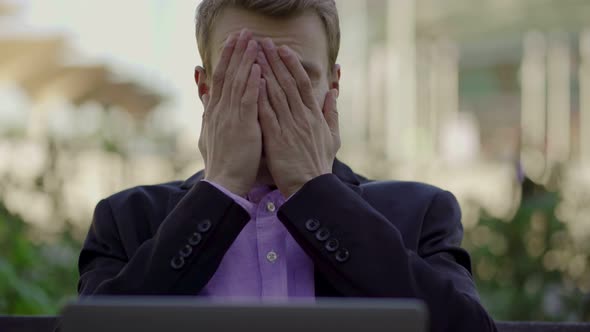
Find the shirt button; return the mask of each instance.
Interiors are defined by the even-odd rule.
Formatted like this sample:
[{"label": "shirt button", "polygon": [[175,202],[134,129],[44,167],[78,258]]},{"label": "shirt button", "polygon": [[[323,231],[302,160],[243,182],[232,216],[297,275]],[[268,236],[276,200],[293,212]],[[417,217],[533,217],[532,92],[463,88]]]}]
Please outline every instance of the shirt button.
[{"label": "shirt button", "polygon": [[274,212],[276,209],[276,207],[274,203],[272,202],[268,202],[266,206],[267,210],[267,211],[272,212]]},{"label": "shirt button", "polygon": [[278,257],[277,253],[273,251],[269,251],[271,252],[268,252],[266,257],[269,262],[274,263]]}]

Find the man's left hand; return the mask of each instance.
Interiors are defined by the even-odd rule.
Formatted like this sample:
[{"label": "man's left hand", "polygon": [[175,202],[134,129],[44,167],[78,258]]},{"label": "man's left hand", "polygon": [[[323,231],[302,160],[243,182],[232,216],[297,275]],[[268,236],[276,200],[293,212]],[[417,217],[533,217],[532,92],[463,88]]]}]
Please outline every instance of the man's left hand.
[{"label": "man's left hand", "polygon": [[328,90],[322,109],[317,102],[310,79],[294,51],[286,46],[276,47],[270,38],[262,41],[264,52],[259,53],[256,61],[261,66],[263,79],[261,83],[259,97],[259,119],[262,131],[267,164],[275,183],[283,196],[289,197],[296,192],[307,182],[321,175],[331,173],[334,160],[341,143],[339,133],[337,106],[338,89]]}]

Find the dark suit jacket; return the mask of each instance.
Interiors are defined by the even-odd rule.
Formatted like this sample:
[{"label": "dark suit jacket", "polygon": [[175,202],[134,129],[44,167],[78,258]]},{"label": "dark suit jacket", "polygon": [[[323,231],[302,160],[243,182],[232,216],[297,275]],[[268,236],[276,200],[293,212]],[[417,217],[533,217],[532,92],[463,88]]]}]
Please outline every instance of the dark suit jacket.
[{"label": "dark suit jacket", "polygon": [[[314,263],[316,296],[324,297],[420,298],[429,306],[431,331],[496,331],[495,324],[480,303],[471,274],[470,257],[460,246],[462,230],[460,209],[453,195],[432,186],[411,182],[371,182],[351,171],[349,167],[336,160],[333,172],[311,180],[278,210],[278,217]],[[90,229],[79,259],[80,278],[78,288],[80,295],[195,295],[204,287],[213,275],[229,247],[249,220],[249,214],[231,199],[211,185],[202,181],[202,171],[185,181],[151,186],[141,186],[118,193],[98,203]]]}]

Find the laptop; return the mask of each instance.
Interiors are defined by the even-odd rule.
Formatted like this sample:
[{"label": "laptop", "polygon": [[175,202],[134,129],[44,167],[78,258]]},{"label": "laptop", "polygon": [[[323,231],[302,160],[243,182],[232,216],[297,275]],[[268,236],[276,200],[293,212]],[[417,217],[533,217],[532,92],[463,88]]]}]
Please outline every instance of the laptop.
[{"label": "laptop", "polygon": [[264,332],[394,332],[427,332],[428,316],[426,307],[422,301],[411,299],[326,299],[291,301],[219,300],[208,300],[201,298],[134,297],[130,298],[104,297],[89,297],[67,305],[62,312],[61,331],[66,332],[124,332],[134,331],[149,332],[206,332],[241,331]]}]

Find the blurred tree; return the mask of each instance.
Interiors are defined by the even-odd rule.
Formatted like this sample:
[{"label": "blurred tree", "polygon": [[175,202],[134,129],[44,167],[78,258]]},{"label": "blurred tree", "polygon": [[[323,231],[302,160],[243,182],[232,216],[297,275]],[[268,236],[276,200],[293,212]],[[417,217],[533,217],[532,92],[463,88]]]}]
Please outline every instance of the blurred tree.
[{"label": "blurred tree", "polygon": [[9,212],[0,201],[0,313],[7,314],[57,314],[62,305],[76,293],[77,274],[76,265],[77,254],[80,246],[65,232],[62,238],[54,244],[35,244],[30,240],[27,224]]},{"label": "blurred tree", "polygon": [[565,225],[556,218],[555,211],[559,198],[557,193],[548,192],[526,179],[523,188],[523,201],[514,218],[508,221],[485,217],[481,218],[480,223],[474,228],[466,233],[464,245],[472,255],[474,270],[479,291],[486,307],[496,320],[590,320],[590,307],[583,302],[588,300],[576,286],[575,280],[567,271],[567,267],[572,257],[571,245],[572,241]]},{"label": "blurred tree", "polygon": [[[560,262],[551,261],[551,252],[564,249],[571,241],[563,223],[557,220],[554,212],[559,199],[559,195],[534,187],[528,180],[525,184],[523,201],[516,215],[511,221],[507,221],[484,217],[476,227],[465,232],[464,246],[472,253],[474,273],[483,302],[496,320],[590,320],[589,298],[580,292],[567,272],[559,268]],[[57,314],[65,302],[76,296],[77,273],[76,262],[80,244],[69,235],[70,231],[66,229],[61,239],[51,244],[37,244],[30,240],[29,225],[8,211],[0,201],[0,273],[0,314]]]}]

